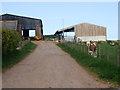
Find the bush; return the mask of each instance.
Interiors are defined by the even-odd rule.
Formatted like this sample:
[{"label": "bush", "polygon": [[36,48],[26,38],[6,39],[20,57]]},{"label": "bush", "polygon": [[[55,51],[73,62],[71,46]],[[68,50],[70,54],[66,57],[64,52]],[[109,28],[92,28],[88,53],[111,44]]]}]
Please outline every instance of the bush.
[{"label": "bush", "polygon": [[2,33],[2,53],[5,54],[14,50],[18,47],[18,44],[20,40],[20,34],[19,36],[18,32],[5,28],[1,28],[2,30],[1,29]]},{"label": "bush", "polygon": [[28,43],[28,44],[23,47],[23,48],[18,50],[14,50],[13,52],[8,54],[4,54],[2,58],[2,69],[3,71],[11,67],[17,63],[19,62],[30,53],[35,49],[37,45],[31,42]]}]

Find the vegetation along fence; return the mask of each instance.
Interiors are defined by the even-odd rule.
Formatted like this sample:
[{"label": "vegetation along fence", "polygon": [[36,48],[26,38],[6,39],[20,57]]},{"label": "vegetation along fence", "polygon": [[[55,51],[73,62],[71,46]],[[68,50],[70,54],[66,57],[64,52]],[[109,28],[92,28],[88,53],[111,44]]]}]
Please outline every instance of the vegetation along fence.
[{"label": "vegetation along fence", "polygon": [[30,40],[22,40],[18,43],[20,44],[18,45],[20,49],[24,47],[24,46],[30,42]]},{"label": "vegetation along fence", "polygon": [[[120,46],[118,45],[111,46],[110,44],[106,43],[100,43],[98,44],[97,45],[97,58],[104,59],[102,60],[107,60],[107,61],[112,63],[118,66],[120,66]],[[88,48],[86,44],[80,43],[76,44],[76,43],[67,42],[69,43],[66,43],[66,45],[77,50],[79,50],[84,53],[87,54],[88,54]]]},{"label": "vegetation along fence", "polygon": [[98,58],[106,60],[118,66],[120,66],[120,46],[119,45],[115,45],[113,46],[107,43],[100,43],[99,45],[98,43],[97,52],[97,56]]}]

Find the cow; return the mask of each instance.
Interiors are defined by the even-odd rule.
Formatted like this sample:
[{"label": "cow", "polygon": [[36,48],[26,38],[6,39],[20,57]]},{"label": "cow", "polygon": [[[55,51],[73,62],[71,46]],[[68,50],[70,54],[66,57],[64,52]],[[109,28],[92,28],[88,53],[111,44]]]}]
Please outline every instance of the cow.
[{"label": "cow", "polygon": [[95,42],[89,41],[91,42],[87,42],[88,49],[88,53],[94,57],[97,57],[97,47]]}]

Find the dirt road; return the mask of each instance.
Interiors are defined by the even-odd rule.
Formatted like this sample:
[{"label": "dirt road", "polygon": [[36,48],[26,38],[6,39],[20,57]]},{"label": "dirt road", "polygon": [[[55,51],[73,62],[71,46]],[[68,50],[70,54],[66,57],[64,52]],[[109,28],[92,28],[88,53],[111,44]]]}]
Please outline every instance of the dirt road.
[{"label": "dirt road", "polygon": [[108,87],[108,85],[100,81],[95,77],[89,73],[82,67],[70,56],[53,43],[51,42],[46,42],[42,41],[40,42],[35,42],[38,46],[32,53],[19,63],[17,64],[12,68],[3,73],[3,88],[50,88],[48,87],[55,88],[103,88]]}]

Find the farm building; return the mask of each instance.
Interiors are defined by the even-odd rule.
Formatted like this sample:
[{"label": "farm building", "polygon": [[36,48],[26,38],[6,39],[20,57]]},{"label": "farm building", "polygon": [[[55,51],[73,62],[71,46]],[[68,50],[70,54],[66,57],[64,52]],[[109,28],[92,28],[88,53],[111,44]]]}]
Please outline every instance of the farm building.
[{"label": "farm building", "polygon": [[0,16],[0,25],[2,25],[2,27],[8,28],[16,31],[19,32],[20,35],[24,37],[29,37],[29,32],[30,30],[34,30],[35,32],[35,36],[41,36],[43,39],[43,27],[42,20],[41,19],[37,19],[28,17],[20,16],[8,14],[4,14]]},{"label": "farm building", "polygon": [[[76,25],[65,28],[61,30],[56,31],[55,34],[56,35],[57,35],[59,40],[72,41],[77,41],[75,42],[84,41],[106,41],[106,28],[101,26],[96,25],[87,23],[83,23]],[[70,34],[71,32],[71,36]]]}]

